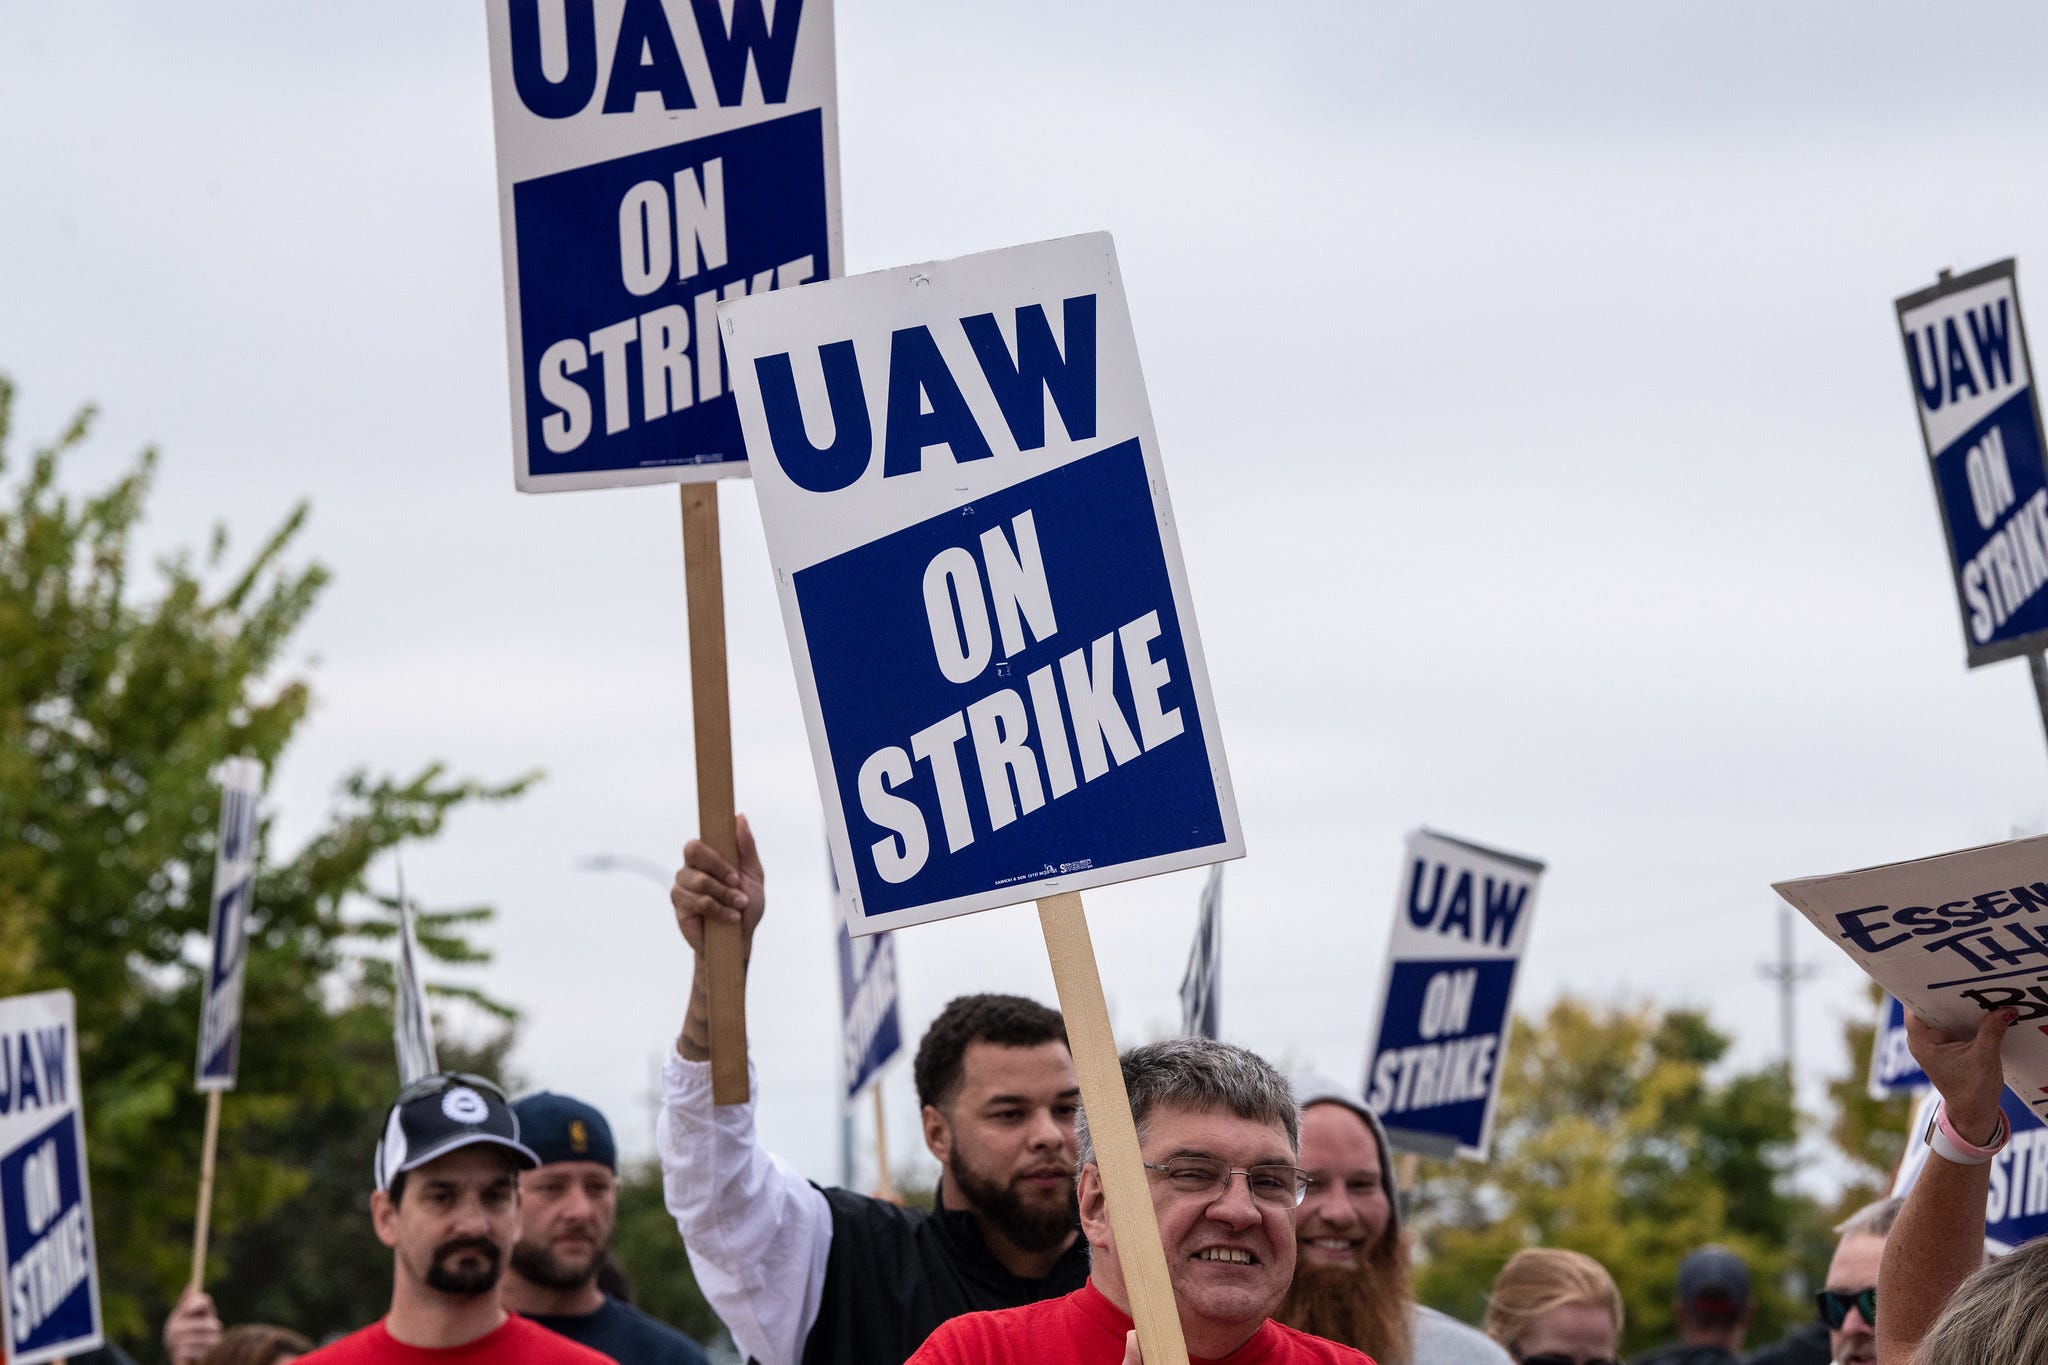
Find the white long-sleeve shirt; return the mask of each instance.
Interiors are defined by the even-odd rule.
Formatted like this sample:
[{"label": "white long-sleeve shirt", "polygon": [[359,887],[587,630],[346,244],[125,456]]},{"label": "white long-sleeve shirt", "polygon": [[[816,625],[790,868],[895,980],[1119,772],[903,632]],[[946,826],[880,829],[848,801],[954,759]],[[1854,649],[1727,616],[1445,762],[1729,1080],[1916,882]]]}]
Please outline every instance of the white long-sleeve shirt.
[{"label": "white long-sleeve shirt", "polygon": [[[761,1365],[799,1365],[810,1331],[818,1318],[833,1230],[830,1210],[823,1195],[779,1158],[763,1149],[757,1140],[753,1102],[723,1106],[712,1104],[711,1064],[687,1061],[670,1049],[663,1068],[663,1107],[656,1124],[656,1144],[663,1173],[665,1202],[681,1233],[699,1287],[742,1351]],[[755,1094],[751,1061],[748,1091]]]}]

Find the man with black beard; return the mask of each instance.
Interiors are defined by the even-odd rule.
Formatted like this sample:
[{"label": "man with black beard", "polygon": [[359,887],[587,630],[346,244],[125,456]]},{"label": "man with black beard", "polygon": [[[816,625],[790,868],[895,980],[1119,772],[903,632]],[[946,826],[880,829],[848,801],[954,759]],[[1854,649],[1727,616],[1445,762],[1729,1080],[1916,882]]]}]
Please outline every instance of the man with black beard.
[{"label": "man with black beard", "polygon": [[542,1091],[513,1103],[523,1141],[542,1163],[521,1176],[519,1233],[502,1286],[503,1305],[548,1329],[600,1352],[623,1365],[709,1365],[703,1350],[676,1330],[606,1292],[599,1285],[616,1219],[617,1152],[609,1123],[596,1108],[567,1096]]},{"label": "man with black beard", "polygon": [[1358,1348],[1381,1365],[1510,1365],[1510,1357],[1484,1334],[1413,1300],[1407,1239],[1402,1234],[1396,1186],[1384,1130],[1375,1112],[1358,1100],[1328,1083],[1308,1079],[1296,1083],[1302,1102],[1300,1164],[1314,1182],[1296,1211],[1297,1265],[1289,1294],[1275,1318],[1288,1326]]},{"label": "man with black beard", "polygon": [[679,929],[698,957],[684,1026],[664,1069],[664,1108],[656,1126],[667,1204],[678,1223],[699,1285],[743,1352],[762,1365],[901,1365],[940,1323],[963,1313],[1011,1307],[1072,1293],[1086,1281],[1089,1266],[1075,1199],[1075,1120],[1080,1089],[1059,1013],[1014,995],[967,995],[948,1004],[920,1043],[914,1068],[926,1145],[943,1169],[934,1210],[905,1208],[845,1190],[815,1187],[758,1145],[751,1103],[713,1107],[702,942],[707,919],[740,924],[747,958],[764,908],[763,870],[743,816],[737,822],[738,866],[693,839],[671,892]]},{"label": "man with black beard", "polygon": [[445,1073],[426,1076],[402,1089],[390,1110],[375,1156],[371,1208],[376,1236],[395,1253],[392,1307],[384,1319],[300,1358],[316,1365],[455,1365],[500,1361],[515,1365],[608,1365],[607,1358],[504,1310],[497,1291],[502,1266],[515,1238],[519,1214],[519,1173],[539,1165],[536,1155],[520,1141],[519,1122],[499,1088],[481,1077]]}]

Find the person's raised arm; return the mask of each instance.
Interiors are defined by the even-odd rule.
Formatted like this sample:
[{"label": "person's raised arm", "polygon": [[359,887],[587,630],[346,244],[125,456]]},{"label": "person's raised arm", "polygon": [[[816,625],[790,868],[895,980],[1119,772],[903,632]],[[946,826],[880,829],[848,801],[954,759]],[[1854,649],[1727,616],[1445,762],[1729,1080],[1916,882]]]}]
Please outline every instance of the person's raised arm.
[{"label": "person's raised arm", "polygon": [[697,839],[689,842],[670,895],[680,933],[693,952],[694,970],[685,1020],[663,1072],[664,1102],[655,1133],[667,1207],[678,1224],[700,1288],[744,1353],[762,1365],[797,1365],[818,1314],[832,1233],[831,1212],[822,1193],[758,1144],[752,1102],[718,1107],[712,1102],[706,981],[702,955],[706,920],[722,920],[742,926],[743,960],[750,960],[754,936],[765,909],[764,874],[749,825],[743,815],[735,819],[737,866]]},{"label": "person's raised arm", "polygon": [[1940,1094],[1945,1132],[1954,1134],[1930,1153],[1885,1244],[1878,1283],[1876,1334],[1879,1365],[1905,1365],[1958,1286],[1983,1263],[1986,1206],[1990,1177],[1989,1159],[1958,1161],[1942,1154],[1943,1145],[1969,1158],[1970,1150],[2002,1145],[2007,1133],[1999,1102],[2004,1082],[1999,1047],[2017,1012],[2007,1010],[1983,1016],[1973,1034],[1953,1038],[1908,1010],[1906,1024],[1911,1053]]}]

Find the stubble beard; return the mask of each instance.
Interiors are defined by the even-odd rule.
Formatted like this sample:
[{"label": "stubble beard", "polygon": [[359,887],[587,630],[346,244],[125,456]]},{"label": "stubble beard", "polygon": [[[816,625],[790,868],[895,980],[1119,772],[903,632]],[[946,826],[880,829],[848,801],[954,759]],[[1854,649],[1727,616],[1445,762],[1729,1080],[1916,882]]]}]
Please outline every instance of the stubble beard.
[{"label": "stubble beard", "polygon": [[1275,1317],[1287,1326],[1361,1350],[1381,1365],[1410,1365],[1413,1353],[1413,1308],[1410,1259],[1406,1240],[1390,1229],[1375,1248],[1360,1256],[1355,1266],[1328,1266],[1300,1255],[1290,1289]]},{"label": "stubble beard", "polygon": [[514,1244],[511,1255],[511,1266],[522,1278],[535,1285],[554,1290],[574,1290],[583,1288],[594,1281],[604,1260],[606,1247],[595,1247],[588,1263],[579,1269],[558,1258],[545,1243],[521,1241]]},{"label": "stubble beard", "polygon": [[1007,1182],[982,1176],[969,1165],[963,1155],[956,1150],[946,1172],[954,1187],[987,1224],[1018,1249],[1031,1254],[1060,1250],[1079,1228],[1078,1205],[1073,1180],[1068,1180],[1064,1199],[1049,1205],[1028,1204],[1013,1181]]}]

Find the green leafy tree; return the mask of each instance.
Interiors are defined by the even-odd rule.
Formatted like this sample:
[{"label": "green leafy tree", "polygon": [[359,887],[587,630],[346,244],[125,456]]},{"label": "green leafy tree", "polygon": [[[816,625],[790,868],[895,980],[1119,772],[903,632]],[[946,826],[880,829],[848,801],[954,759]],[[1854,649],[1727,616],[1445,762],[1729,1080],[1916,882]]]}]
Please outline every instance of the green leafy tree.
[{"label": "green leafy tree", "polygon": [[1747,1259],[1760,1303],[1753,1339],[1772,1337],[1799,1309],[1780,1288],[1787,1267],[1802,1260],[1821,1231],[1816,1209],[1788,1189],[1798,1124],[1782,1068],[1720,1075],[1728,1043],[1699,1012],[1600,1007],[1565,997],[1541,1021],[1518,1020],[1506,1057],[1489,1163],[1424,1162],[1411,1207],[1422,1245],[1417,1286],[1423,1300],[1474,1322],[1483,1314],[1488,1287],[1507,1257],[1524,1246],[1558,1246],[1588,1253],[1609,1269],[1622,1292],[1628,1318],[1625,1343],[1631,1351],[1673,1339],[1676,1268],[1686,1252],[1711,1241],[1726,1244]]},{"label": "green leafy tree", "polygon": [[[120,1340],[147,1340],[187,1274],[203,1106],[191,1085],[219,797],[212,773],[222,757],[247,753],[271,769],[308,713],[311,691],[285,667],[286,648],[328,579],[322,567],[289,565],[286,555],[308,512],[302,504],[239,562],[230,562],[227,530],[216,527],[203,557],[180,551],[160,560],[146,592],[136,585],[132,546],[157,458],[150,451],[96,492],[72,493],[61,475],[90,431],[86,410],[0,489],[0,996],[67,986],[79,999],[79,1039],[106,1324]],[[225,1101],[214,1215],[218,1246],[310,1189],[313,1175],[292,1138],[312,1116],[381,1107],[391,1083],[388,986],[357,965],[389,931],[388,915],[362,896],[371,862],[401,843],[431,838],[458,807],[517,794],[531,778],[495,785],[449,778],[433,765],[405,780],[358,771],[344,779],[338,805],[301,849],[280,855],[264,818],[248,938],[240,1087]],[[422,948],[447,960],[476,960],[466,936],[489,912],[471,909],[429,919]],[[0,479],[7,475],[14,388],[0,376]],[[385,1038],[381,1086],[365,1061],[377,1034]]]}]

